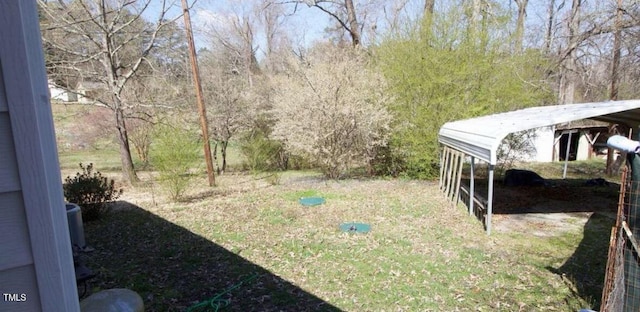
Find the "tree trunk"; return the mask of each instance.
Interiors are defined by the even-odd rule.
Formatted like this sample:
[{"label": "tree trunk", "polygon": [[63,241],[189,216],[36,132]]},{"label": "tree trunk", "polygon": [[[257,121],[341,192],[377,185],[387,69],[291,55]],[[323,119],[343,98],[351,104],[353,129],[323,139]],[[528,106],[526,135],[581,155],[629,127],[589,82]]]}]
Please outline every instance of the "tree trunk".
[{"label": "tree trunk", "polygon": [[426,0],[425,3],[424,10],[424,14],[425,16],[429,15],[433,15],[434,11],[435,4],[435,0]]},{"label": "tree trunk", "polygon": [[[621,53],[621,32],[620,25],[622,18],[622,5],[621,0],[618,0],[617,5],[613,49],[613,57],[611,69],[611,77],[610,94],[609,99],[613,101],[618,100],[618,85],[617,85],[619,78],[618,72],[619,68]],[[611,177],[614,173],[613,163],[614,161],[614,151],[610,146],[607,150],[606,174]],[[613,131],[616,127],[616,125],[609,125],[609,134],[612,135]]]},{"label": "tree trunk", "polygon": [[244,27],[245,35],[244,58],[245,58],[247,81],[249,88],[253,87],[252,73],[255,69],[254,61],[255,57],[254,58],[253,43],[253,33],[251,27],[249,24],[248,18],[245,17]]},{"label": "tree trunk", "polygon": [[613,49],[613,57],[611,69],[611,76],[610,95],[609,99],[614,101],[618,99],[618,88],[619,74],[618,74],[620,62],[621,54],[621,29],[620,25],[622,20],[622,5],[621,0],[618,0],[618,4],[615,23],[615,27]]},{"label": "tree trunk", "polygon": [[490,12],[490,8],[487,0],[480,1],[481,6],[480,10],[481,16],[481,32],[480,37],[481,47],[481,51],[486,52],[488,47],[489,39],[489,28],[488,30]]},{"label": "tree trunk", "polygon": [[[123,178],[127,183],[134,183],[138,181],[132,159],[125,119],[123,108],[123,104],[120,95],[122,90],[122,86],[118,84],[117,72],[119,61],[117,53],[114,52],[112,37],[105,34],[102,40],[102,53],[101,62],[105,70],[108,80],[108,85],[112,100],[112,106],[110,107],[114,113],[115,117],[121,162]],[[101,5],[102,16],[106,16],[105,7]]]},{"label": "tree trunk", "polygon": [[548,9],[548,18],[544,44],[545,44],[545,52],[546,54],[550,54],[551,47],[552,43],[552,40],[553,26],[555,22],[555,0],[550,0],[549,6]]},{"label": "tree trunk", "polygon": [[349,26],[348,30],[351,36],[353,46],[359,46],[361,41],[359,28],[358,24],[354,5],[352,0],[345,0],[345,6],[347,11]]},{"label": "tree trunk", "polygon": [[476,30],[480,28],[479,22],[481,17],[481,13],[482,1],[484,0],[472,0],[471,16],[472,28]]},{"label": "tree trunk", "polygon": [[222,172],[225,172],[226,170],[226,166],[227,162],[226,161],[227,151],[228,141],[222,141],[221,143],[221,147],[222,165]]},{"label": "tree trunk", "polygon": [[123,178],[128,182],[132,183],[138,181],[131,155],[128,137],[124,115],[122,110],[118,104],[118,108],[115,110],[116,126],[118,133],[118,141],[120,150],[120,154],[122,169]]},{"label": "tree trunk", "polygon": [[526,8],[529,0],[514,0],[518,7],[518,12],[516,24],[515,39],[515,53],[521,53],[523,50],[524,25],[526,16]]},{"label": "tree trunk", "polygon": [[431,36],[433,24],[433,17],[435,4],[435,0],[426,0],[425,3],[423,14],[424,14],[423,21],[424,33],[429,37]]},{"label": "tree trunk", "polygon": [[580,37],[578,34],[580,21],[579,17],[581,2],[581,0],[573,0],[572,5],[572,10],[569,22],[569,42],[568,47],[569,51],[568,56],[565,61],[564,72],[561,77],[560,90],[559,94],[560,104],[570,104],[575,103],[575,94],[577,70],[577,49],[579,44]]},{"label": "tree trunk", "polygon": [[216,168],[215,168],[217,175],[220,175],[221,171],[219,166],[218,163],[217,151],[218,147],[218,143],[216,140],[214,143],[213,150],[213,154],[212,152],[213,157],[213,161],[215,165]]},{"label": "tree trunk", "polygon": [[485,31],[486,26],[486,22],[484,16],[487,14],[485,0],[472,0],[469,15],[469,30],[467,35],[470,43],[477,45],[479,50],[485,51],[486,44],[487,40],[487,35]]}]

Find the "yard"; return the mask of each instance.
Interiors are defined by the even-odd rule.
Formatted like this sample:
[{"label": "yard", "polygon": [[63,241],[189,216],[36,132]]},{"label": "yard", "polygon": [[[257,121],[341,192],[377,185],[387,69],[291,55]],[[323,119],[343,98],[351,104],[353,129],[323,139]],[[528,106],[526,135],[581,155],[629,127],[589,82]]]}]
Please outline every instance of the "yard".
[{"label": "yard", "polygon": [[[112,213],[102,220],[85,224],[86,240],[96,251],[83,254],[83,261],[99,275],[90,284],[93,290],[121,287],[131,288],[141,294],[149,311],[182,311],[200,301],[211,298],[248,278],[253,278],[221,297],[230,300],[227,309],[239,311],[319,310],[372,311],[554,311],[574,311],[599,304],[611,219],[600,214],[594,214],[575,225],[548,235],[534,235],[522,228],[486,235],[480,223],[468,215],[463,207],[452,207],[438,190],[437,183],[405,180],[363,180],[327,181],[310,172],[285,173],[279,185],[272,185],[253,175],[229,175],[218,177],[219,186],[212,189],[195,187],[187,202],[169,203],[161,191],[150,184],[126,189],[124,196]],[[370,223],[372,230],[366,234],[340,233],[339,223],[351,221]],[[303,207],[298,202],[299,197],[321,194],[327,201],[323,206]],[[534,230],[544,231],[539,223]],[[497,224],[509,220],[497,218]]]},{"label": "yard", "polygon": [[[90,292],[111,288],[131,288],[144,298],[147,311],[186,311],[204,301],[216,297],[224,300],[217,303],[227,311],[574,311],[599,307],[610,230],[612,225],[611,210],[617,198],[615,184],[605,191],[599,189],[583,197],[584,189],[559,188],[565,192],[551,196],[544,194],[540,202],[533,199],[536,193],[507,197],[497,189],[496,202],[502,201],[508,210],[494,216],[494,233],[487,237],[481,223],[467,212],[463,204],[453,208],[438,189],[438,182],[395,179],[370,179],[326,180],[314,172],[284,172],[278,180],[266,174],[231,173],[217,177],[218,187],[208,188],[204,175],[190,189],[186,201],[173,203],[154,181],[152,172],[142,170],[138,175],[144,182],[125,188],[124,194],[104,219],[84,224],[86,241],[95,251],[81,254],[81,260],[98,275],[89,283]],[[60,155],[63,178],[75,174],[78,162],[94,162],[99,171],[118,179],[118,154],[106,145],[81,149],[63,148]],[[529,205],[561,207],[533,218],[513,209],[514,198]],[[369,233],[343,233],[338,229],[341,222],[366,222],[372,226]],[[297,202],[301,196],[324,196],[326,204],[305,208]],[[571,178],[592,178],[591,163],[584,163],[569,173]],[[558,177],[562,171],[556,166],[540,174],[546,177]],[[581,209],[563,209],[564,205]]]}]

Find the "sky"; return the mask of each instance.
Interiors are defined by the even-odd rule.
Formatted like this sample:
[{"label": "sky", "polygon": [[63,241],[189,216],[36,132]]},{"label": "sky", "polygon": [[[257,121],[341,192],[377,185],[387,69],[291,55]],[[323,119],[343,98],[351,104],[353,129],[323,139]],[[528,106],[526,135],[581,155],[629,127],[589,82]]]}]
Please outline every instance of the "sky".
[{"label": "sky", "polygon": [[[224,29],[225,23],[229,23],[229,19],[236,16],[242,16],[248,13],[251,8],[248,5],[249,1],[235,0],[199,0],[191,13],[197,45],[205,46],[211,43],[210,36],[206,33],[210,33],[212,27],[215,27]],[[329,24],[329,20],[328,16],[317,9],[307,7],[306,5],[300,5],[297,12],[291,15],[286,18],[286,27],[289,34],[297,44],[301,44],[307,46],[311,45],[313,41],[322,39],[324,35],[324,28]],[[265,45],[264,34],[258,26],[256,37],[257,41],[258,54],[263,53],[262,49]],[[293,6],[289,6],[291,9],[286,11],[293,13]]]},{"label": "sky", "polygon": [[[231,16],[241,16],[250,10],[251,3],[260,2],[260,0],[197,0],[190,12],[196,44],[199,48],[206,47],[210,42],[206,33],[211,27],[223,25]],[[326,38],[325,28],[336,23],[331,17],[317,8],[310,7],[305,4],[299,4],[295,13],[293,4],[282,4],[285,8],[285,12],[290,13],[287,17],[285,26],[294,44],[308,47],[315,41]],[[379,10],[380,6],[385,6],[387,10],[392,11],[394,3],[402,1],[380,0],[365,0],[361,1],[355,0],[356,8],[360,18],[365,9],[369,11],[365,14],[370,18],[377,17],[376,25],[379,30],[384,29],[385,19],[385,14]],[[407,4],[404,15],[415,15],[423,5],[424,0],[404,0]],[[156,19],[160,9],[158,0],[152,0],[151,6],[144,15],[147,19],[152,20]],[[174,9],[170,12],[170,16],[176,16],[181,13],[181,0],[166,0],[170,2],[173,1]],[[257,33],[258,49],[265,45],[259,41],[264,41],[263,34]],[[178,23],[183,26],[183,20],[179,18]],[[190,4],[194,0],[188,0]],[[372,25],[371,20],[367,24]]]},{"label": "sky", "polygon": [[[253,1],[233,0],[197,0],[195,4],[190,10],[191,23],[194,31],[194,40],[198,49],[207,47],[211,44],[210,35],[211,27],[224,28],[232,16],[241,16],[250,10],[249,4]],[[298,43],[308,46],[316,40],[322,39],[324,35],[324,29],[329,23],[329,19],[327,15],[319,10],[314,8],[310,8],[305,5],[299,5],[296,13],[287,17],[287,27],[289,31]],[[145,11],[144,16],[149,20],[156,20],[160,10],[160,1],[152,0],[150,8]],[[182,12],[180,0],[171,0],[173,5],[168,15],[172,17],[178,16]],[[257,37],[257,44],[259,51],[264,45],[264,34],[258,32]],[[184,25],[184,18],[179,18],[176,22],[180,25]],[[292,11],[294,6],[287,6],[292,9],[287,11]],[[192,4],[192,0],[187,1]]]},{"label": "sky", "polygon": [[[197,0],[194,6],[190,11],[191,19],[194,30],[195,42],[198,49],[210,47],[211,41],[210,29],[214,27],[223,28],[231,16],[241,16],[249,12],[251,3],[256,1],[244,0]],[[326,35],[324,29],[333,22],[327,14],[316,8],[310,8],[304,4],[300,4],[296,13],[288,16],[286,27],[294,44],[305,47],[311,46],[314,41],[324,39]],[[527,39],[535,45],[540,44],[544,30],[545,21],[547,17],[548,1],[530,1],[527,9],[526,34]],[[376,25],[379,32],[383,32],[394,4],[402,1],[382,0],[356,1],[356,9],[360,13],[364,10],[369,9],[368,18],[376,17]],[[407,4],[403,12],[404,16],[410,18],[419,15],[425,0],[406,0]],[[264,36],[258,27],[258,32],[255,36],[258,55],[264,52]],[[160,1],[152,0],[152,6],[145,15],[151,20],[158,15]],[[436,10],[447,6],[454,5],[464,0],[436,0]],[[514,16],[517,8],[513,0],[497,0],[510,10]],[[181,13],[181,7],[180,0],[166,0],[170,2],[173,1],[174,7],[170,14],[175,17]],[[558,14],[558,18],[562,19],[571,4],[566,1],[556,0],[558,6],[565,2],[564,11]],[[371,5],[376,5],[377,11],[364,7],[359,3],[367,3]],[[293,14],[293,5],[288,4],[287,11]],[[179,18],[178,23],[184,25],[183,19]],[[380,5],[385,7],[384,12],[379,9]],[[368,21],[369,27],[374,22]],[[188,0],[190,4],[194,0]]]}]

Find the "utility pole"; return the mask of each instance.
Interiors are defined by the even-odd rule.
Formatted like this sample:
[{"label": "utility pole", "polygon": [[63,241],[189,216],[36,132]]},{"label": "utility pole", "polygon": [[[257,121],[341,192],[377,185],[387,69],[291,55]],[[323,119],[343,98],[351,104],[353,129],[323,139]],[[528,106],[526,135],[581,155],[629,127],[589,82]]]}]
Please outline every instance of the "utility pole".
[{"label": "utility pole", "polygon": [[204,144],[204,155],[207,167],[207,170],[209,186],[215,186],[215,178],[208,131],[208,125],[206,113],[202,92],[195,48],[187,0],[182,0],[183,15],[184,15],[186,35],[188,42],[190,54],[189,54],[195,88],[196,88],[196,95]]}]

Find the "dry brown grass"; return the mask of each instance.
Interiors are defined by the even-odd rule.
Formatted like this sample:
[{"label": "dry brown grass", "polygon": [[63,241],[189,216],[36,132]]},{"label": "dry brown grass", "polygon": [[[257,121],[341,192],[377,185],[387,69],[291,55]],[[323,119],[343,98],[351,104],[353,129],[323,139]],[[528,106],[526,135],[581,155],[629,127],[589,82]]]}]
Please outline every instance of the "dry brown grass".
[{"label": "dry brown grass", "polygon": [[[311,172],[289,172],[284,174],[279,185],[272,185],[263,177],[248,175],[229,175],[217,177],[219,186],[206,188],[204,177],[192,188],[184,202],[169,202],[161,190],[151,182],[126,189],[120,208],[98,223],[86,225],[87,239],[98,251],[85,256],[89,266],[101,273],[94,283],[97,288],[129,287],[143,294],[149,311],[182,310],[199,301],[207,299],[250,274],[259,273],[258,279],[226,295],[231,301],[228,309],[240,311],[286,310],[413,311],[574,311],[597,303],[596,291],[585,288],[591,279],[580,279],[569,268],[588,230],[607,233],[606,222],[597,221],[596,227],[570,230],[543,237],[527,235],[526,231],[486,235],[481,224],[461,207],[454,207],[441,195],[435,182],[385,179],[329,181]],[[339,223],[352,221],[370,223],[373,230],[367,234],[340,233]],[[302,207],[297,199],[309,195],[321,195],[327,203],[314,207]],[[216,253],[216,266],[211,263],[210,253]],[[129,249],[123,246],[146,246]],[[599,248],[600,241],[591,244]]]}]

